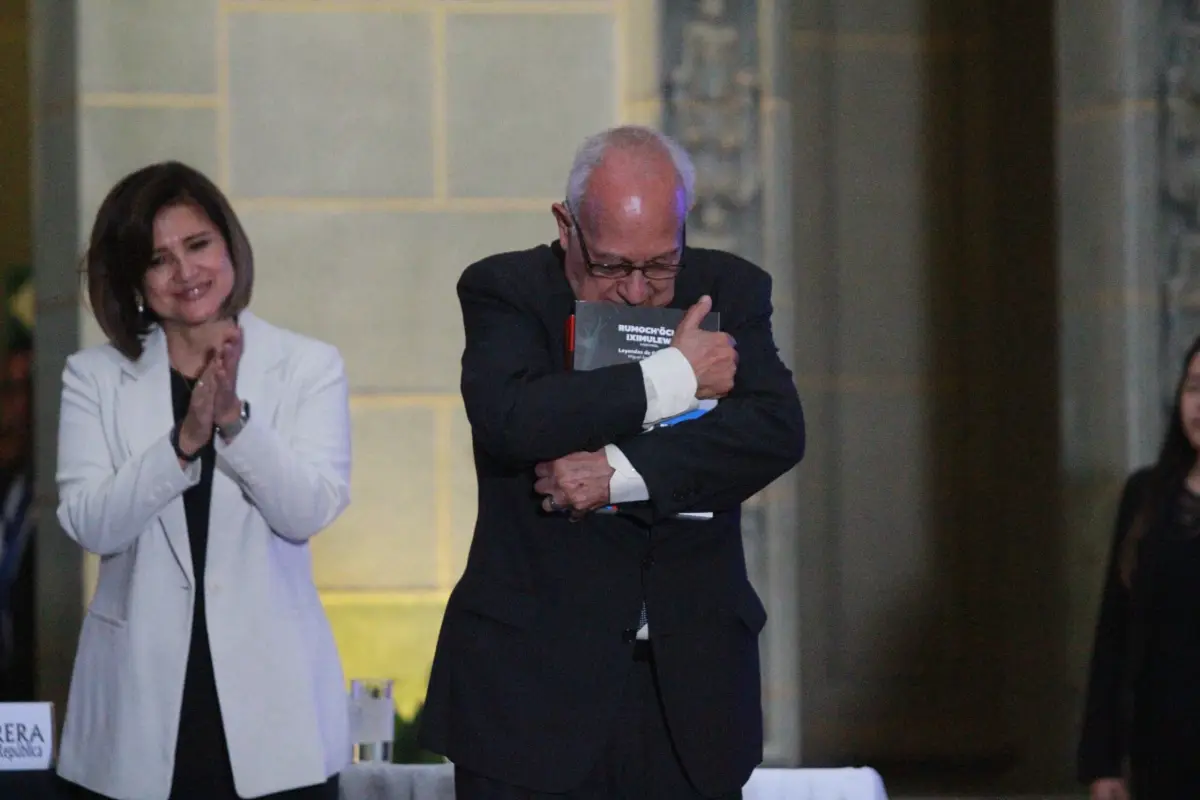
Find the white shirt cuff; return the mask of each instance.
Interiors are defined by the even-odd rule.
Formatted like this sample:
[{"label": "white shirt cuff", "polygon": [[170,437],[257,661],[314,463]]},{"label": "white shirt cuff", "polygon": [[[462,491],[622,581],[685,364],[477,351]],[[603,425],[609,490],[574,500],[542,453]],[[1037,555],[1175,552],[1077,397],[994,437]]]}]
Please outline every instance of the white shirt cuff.
[{"label": "white shirt cuff", "polygon": [[695,396],[698,388],[698,383],[694,372],[686,357],[677,348],[669,347],[657,352],[639,362],[643,377],[647,403],[646,413],[643,424],[650,425],[697,408],[699,403]]},{"label": "white shirt cuff", "polygon": [[605,455],[609,465],[614,471],[613,475],[610,480],[610,503],[616,505],[627,503],[644,501],[649,499],[649,492],[644,480],[625,455],[615,445],[609,444],[604,447]]}]

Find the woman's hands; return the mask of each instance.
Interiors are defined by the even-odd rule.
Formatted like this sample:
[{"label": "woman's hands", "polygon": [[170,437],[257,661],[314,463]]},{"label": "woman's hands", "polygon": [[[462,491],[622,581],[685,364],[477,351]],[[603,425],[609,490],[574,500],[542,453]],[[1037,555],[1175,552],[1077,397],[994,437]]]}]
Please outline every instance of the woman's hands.
[{"label": "woman's hands", "polygon": [[194,455],[211,441],[215,426],[234,423],[241,416],[242,402],[237,398],[236,385],[237,370],[242,350],[242,330],[234,325],[223,334],[220,343],[210,354],[208,362],[193,388],[187,415],[180,425],[178,438],[179,450],[188,455]]},{"label": "woman's hands", "polygon": [[217,393],[217,357],[210,357],[208,363],[193,387],[187,414],[180,425],[178,437],[179,450],[191,457],[210,442],[214,426],[214,399]]},{"label": "woman's hands", "polygon": [[238,397],[236,389],[237,374],[243,345],[242,330],[238,327],[234,327],[224,336],[214,359],[216,366],[215,375],[216,391],[213,403],[213,422],[220,427],[231,425],[241,417],[243,403]]}]

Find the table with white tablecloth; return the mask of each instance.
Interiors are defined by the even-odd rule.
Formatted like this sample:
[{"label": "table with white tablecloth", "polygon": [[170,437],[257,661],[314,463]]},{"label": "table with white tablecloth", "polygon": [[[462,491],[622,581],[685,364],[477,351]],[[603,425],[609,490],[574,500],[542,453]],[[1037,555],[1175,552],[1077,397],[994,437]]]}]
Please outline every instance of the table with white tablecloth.
[{"label": "table with white tablecloth", "polygon": [[[888,800],[883,783],[877,772],[869,768],[813,769],[779,769],[763,768],[755,771],[743,792],[743,800]],[[343,773],[341,781],[342,800],[454,800],[454,774],[452,765],[398,765],[365,763],[352,766]]]},{"label": "table with white tablecloth", "polygon": [[[840,769],[757,769],[743,791],[743,800],[887,800],[882,780],[874,770],[867,768]],[[341,776],[341,800],[454,800],[454,776],[452,764],[427,765],[357,764],[348,768]],[[50,771],[15,773],[0,772],[0,799],[5,800],[61,800],[72,796]]]}]

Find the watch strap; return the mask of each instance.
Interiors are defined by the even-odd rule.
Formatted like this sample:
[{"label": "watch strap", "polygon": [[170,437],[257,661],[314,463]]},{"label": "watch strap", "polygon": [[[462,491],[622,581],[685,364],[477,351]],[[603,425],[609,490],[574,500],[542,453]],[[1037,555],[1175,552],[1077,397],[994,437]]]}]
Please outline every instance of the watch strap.
[{"label": "watch strap", "polygon": [[235,421],[227,425],[221,426],[217,426],[218,433],[225,439],[231,439],[239,434],[249,419],[250,415],[250,405],[248,401],[243,401],[240,415]]}]

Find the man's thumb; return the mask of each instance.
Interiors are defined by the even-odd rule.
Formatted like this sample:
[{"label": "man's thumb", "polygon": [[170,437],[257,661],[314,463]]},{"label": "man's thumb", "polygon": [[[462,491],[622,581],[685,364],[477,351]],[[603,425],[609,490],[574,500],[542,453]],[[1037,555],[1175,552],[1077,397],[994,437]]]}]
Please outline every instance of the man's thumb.
[{"label": "man's thumb", "polygon": [[708,295],[704,295],[692,306],[688,310],[683,318],[676,328],[676,333],[683,331],[698,329],[705,316],[711,311],[712,303],[711,299]]}]

